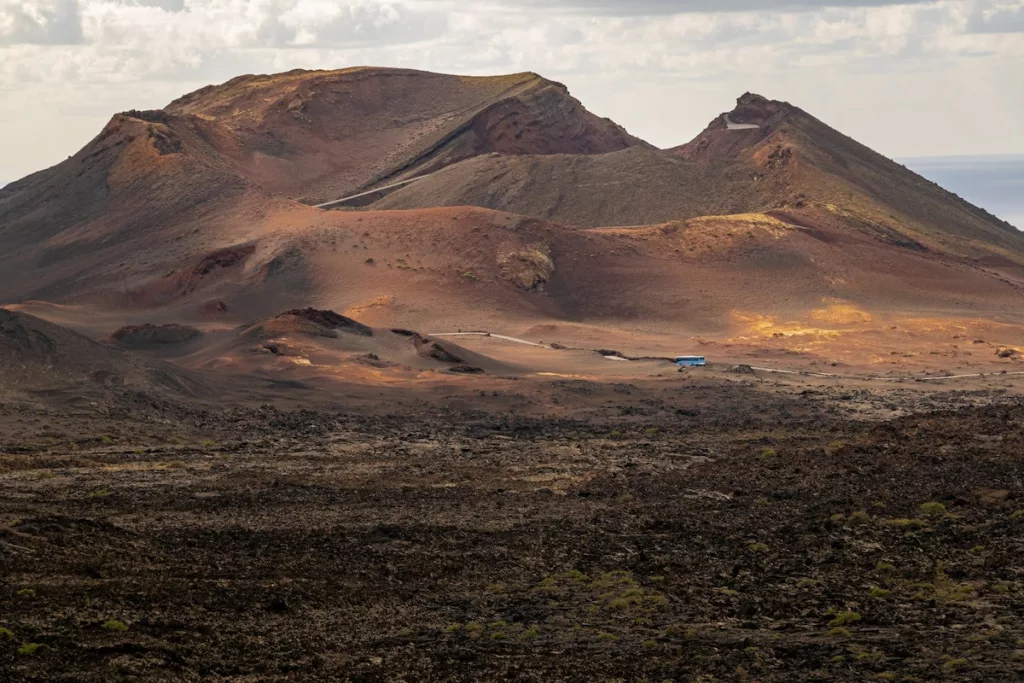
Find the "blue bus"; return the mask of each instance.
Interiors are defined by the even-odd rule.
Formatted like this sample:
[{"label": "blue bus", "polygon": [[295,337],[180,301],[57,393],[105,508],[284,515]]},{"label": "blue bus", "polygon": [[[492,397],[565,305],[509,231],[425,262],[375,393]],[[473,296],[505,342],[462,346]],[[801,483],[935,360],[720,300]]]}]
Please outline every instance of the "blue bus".
[{"label": "blue bus", "polygon": [[706,359],[702,356],[681,356],[676,358],[675,363],[681,367],[697,367],[706,366]]}]

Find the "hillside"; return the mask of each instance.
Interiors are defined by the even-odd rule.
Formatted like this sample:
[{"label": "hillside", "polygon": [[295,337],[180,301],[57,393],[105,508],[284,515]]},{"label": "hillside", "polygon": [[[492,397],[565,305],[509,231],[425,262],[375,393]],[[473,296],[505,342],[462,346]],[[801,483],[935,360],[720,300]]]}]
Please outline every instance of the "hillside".
[{"label": "hillside", "polygon": [[[337,312],[373,327],[434,333],[486,329],[604,348],[610,337],[634,344],[698,335],[743,344],[820,353],[858,334],[866,349],[904,327],[944,340],[997,320],[1010,326],[977,333],[1006,344],[1016,332],[1024,283],[1024,238],[1021,233],[839,133],[795,107],[748,94],[686,146],[659,151],[586,111],[562,86],[532,74],[473,79],[389,68],[241,77],[182,97],[163,110],[118,113],[95,139],[67,161],[0,189],[0,303],[15,304],[100,339],[125,326],[143,347],[169,329],[195,331],[197,349],[230,328],[309,307]],[[308,203],[415,178],[398,189],[369,196],[370,206],[323,210]],[[225,355],[249,353],[231,346]]]},{"label": "hillside", "polygon": [[471,78],[404,70],[361,68],[326,72],[295,71],[275,76],[245,76],[183,96],[162,110],[125,112],[114,116],[95,139],[64,162],[0,189],[0,246],[11,247],[48,238],[69,227],[102,219],[105,236],[191,212],[246,191],[317,201],[332,199],[387,181],[428,172],[476,154],[499,152],[506,155],[563,153],[593,154],[646,145],[613,123],[592,115],[560,85],[533,74]]},{"label": "hillside", "polygon": [[86,249],[124,237],[125,235],[197,216],[213,201],[224,203],[256,188],[236,172],[208,141],[220,131],[201,120],[183,121],[159,111],[132,111],[115,115],[94,140],[64,162],[0,188],[0,246],[4,257],[26,245],[49,252],[40,256],[44,262],[62,257],[59,252]]},{"label": "hillside", "polygon": [[726,172],[721,176],[706,175],[698,164],[647,148],[635,148],[599,155],[506,156],[493,154],[468,159],[394,191],[368,207],[372,210],[396,210],[441,206],[479,206],[584,227],[651,225],[682,218],[747,212],[772,203],[770,197],[759,197],[759,187],[750,183],[749,176]]},{"label": "hillside", "polygon": [[613,123],[590,114],[560,85],[530,73],[488,78],[471,78],[392,69],[357,68],[338,71],[295,71],[274,76],[245,76],[186,95],[159,111],[128,111],[114,116],[95,139],[67,160],[0,189],[0,270],[11,275],[0,290],[0,301],[17,301],[28,297],[57,300],[93,295],[99,279],[105,282],[110,305],[134,307],[126,292],[160,269],[204,268],[201,261],[221,248],[233,248],[258,234],[269,215],[302,210],[293,200],[312,202],[332,199],[385,182],[426,172],[477,154],[603,153],[644,144]]},{"label": "hillside", "polygon": [[245,76],[183,96],[166,107],[168,115],[215,122],[231,133],[218,149],[241,173],[268,190],[313,203],[331,200],[385,183],[427,173],[472,156],[492,152],[506,155],[568,153],[589,155],[645,145],[612,122],[592,115],[560,85],[531,73],[494,77],[461,77],[398,69],[359,68],[336,71],[295,71],[272,76]]},{"label": "hillside", "polygon": [[[929,248],[972,257],[984,257],[988,252],[1003,253],[1020,261],[1024,243],[1024,233],[980,208],[974,206],[928,180],[837,131],[797,107],[749,93],[739,98],[736,109],[712,122],[696,139],[668,153],[696,162],[713,174],[740,164],[752,168],[762,182],[773,183],[777,209],[812,204],[836,214],[862,230],[882,236],[892,232],[920,242]],[[731,125],[758,126],[753,128],[729,130]]]},{"label": "hillside", "polygon": [[562,155],[545,157],[488,155],[469,159],[395,191],[369,207],[373,209],[406,209],[433,206],[475,205],[586,227],[625,225],[637,226],[701,216],[785,210],[795,224],[817,227],[827,223],[896,244],[981,259],[1023,261],[1024,233],[838,132],[794,106],[747,93],[732,112],[719,116],[694,141],[664,152],[641,147],[595,156]]},{"label": "hillside", "polygon": [[65,392],[70,400],[110,389],[122,389],[191,398],[213,395],[213,390],[189,372],[161,362],[142,359],[102,345],[77,333],[31,315],[0,308],[0,371],[4,378],[0,391],[0,397],[8,398],[21,392]]}]

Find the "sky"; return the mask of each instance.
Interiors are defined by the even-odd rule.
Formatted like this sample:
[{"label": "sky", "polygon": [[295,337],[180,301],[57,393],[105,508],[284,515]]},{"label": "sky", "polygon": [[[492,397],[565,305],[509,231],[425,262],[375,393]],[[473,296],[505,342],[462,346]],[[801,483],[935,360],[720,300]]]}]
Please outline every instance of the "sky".
[{"label": "sky", "polygon": [[909,168],[957,194],[976,205],[982,207],[1024,231],[1024,155],[1000,155],[996,156],[967,156],[912,158],[900,160]]},{"label": "sky", "polygon": [[421,0],[0,0],[0,185],[63,160],[87,143],[118,110],[159,108],[183,93],[245,73],[271,73],[297,68],[339,68],[358,65],[393,66],[476,75],[532,71],[561,82],[594,113],[612,118],[634,134],[665,148],[688,141],[747,90],[794,103],[843,132],[891,157],[1024,154],[1024,0]]}]

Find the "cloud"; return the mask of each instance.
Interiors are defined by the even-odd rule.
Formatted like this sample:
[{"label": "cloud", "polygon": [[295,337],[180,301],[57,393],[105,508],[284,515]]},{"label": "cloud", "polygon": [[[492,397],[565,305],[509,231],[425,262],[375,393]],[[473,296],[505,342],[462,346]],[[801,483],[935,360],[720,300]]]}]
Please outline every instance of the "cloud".
[{"label": "cloud", "polygon": [[967,31],[974,33],[1017,33],[1024,32],[1024,2],[1004,2],[988,4],[988,6],[980,5],[973,6],[967,25]]},{"label": "cloud", "polygon": [[380,3],[369,1],[343,3],[327,0],[300,0],[278,18],[286,44],[297,47],[353,45],[401,44],[439,37],[447,29],[447,16],[441,13],[423,11],[402,3]]},{"label": "cloud", "polygon": [[152,49],[172,42],[183,52],[212,53],[223,49],[343,47],[408,43],[439,36],[446,29],[445,14],[425,11],[408,3],[371,0],[188,0],[176,11],[169,2],[94,1],[90,2],[84,18],[84,34],[88,43],[123,48]]},{"label": "cloud", "polygon": [[79,4],[78,0],[0,0],[0,45],[29,44],[45,44],[52,45],[80,43],[83,39]]},{"label": "cloud", "polygon": [[186,0],[121,0],[125,4],[134,4],[140,6],[156,7],[170,11],[179,11],[184,9]]},{"label": "cloud", "polygon": [[372,44],[399,44],[439,37],[445,30],[447,15],[422,3],[379,0],[0,0],[0,45],[38,44],[43,45],[88,44],[117,49],[142,49],[166,52],[166,44],[173,42],[185,51],[212,52],[220,49],[269,47],[273,48],[350,47]]},{"label": "cloud", "polygon": [[935,0],[515,0],[499,0],[499,4],[515,7],[527,6],[590,12],[598,12],[620,16],[645,16],[666,15],[695,12],[809,11],[830,8],[852,8],[918,4],[928,3]]}]

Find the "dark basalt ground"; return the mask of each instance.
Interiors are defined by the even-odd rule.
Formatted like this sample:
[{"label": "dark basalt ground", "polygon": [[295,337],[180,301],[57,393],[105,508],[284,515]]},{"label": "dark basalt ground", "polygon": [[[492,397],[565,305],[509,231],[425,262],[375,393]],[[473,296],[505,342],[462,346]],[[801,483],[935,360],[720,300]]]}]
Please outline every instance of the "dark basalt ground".
[{"label": "dark basalt ground", "polygon": [[730,414],[745,415],[742,405],[698,415],[656,414],[637,421],[524,420],[485,414],[359,417],[262,409],[214,415],[156,403],[133,417],[80,422],[7,404],[0,411],[0,617],[0,679],[7,681],[494,681],[1018,681],[1024,669],[1024,407],[1008,399],[1004,404],[940,411],[883,422],[849,421],[843,416],[747,418],[730,428]]}]

